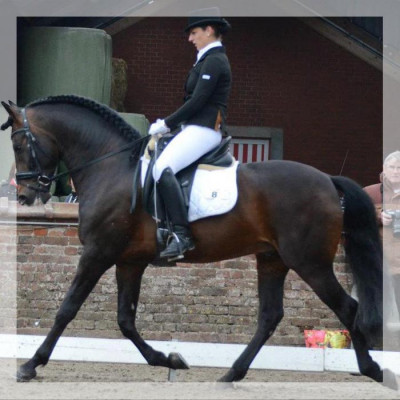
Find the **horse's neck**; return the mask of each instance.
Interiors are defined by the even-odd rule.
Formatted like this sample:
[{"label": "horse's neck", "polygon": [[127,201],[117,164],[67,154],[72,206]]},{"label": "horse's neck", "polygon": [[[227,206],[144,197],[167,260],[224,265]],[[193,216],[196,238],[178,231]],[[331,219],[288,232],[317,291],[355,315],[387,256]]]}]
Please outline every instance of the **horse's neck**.
[{"label": "horse's neck", "polygon": [[[83,168],[73,173],[74,183],[79,193],[81,187],[85,186],[92,175],[101,175],[104,161],[100,161],[93,167],[87,164],[119,149],[127,143],[117,133],[113,133],[111,129],[106,133],[104,127],[93,124],[93,128],[89,131],[87,130],[79,129],[79,126],[66,127],[61,124],[55,130],[60,152],[63,160],[69,171],[81,167]],[[108,159],[107,165],[107,173],[110,174],[114,168],[116,172],[119,168],[117,162],[110,162]]]},{"label": "horse's neck", "polygon": [[111,136],[98,135],[98,131],[94,128],[92,132],[82,132],[78,130],[72,130],[63,135],[60,141],[63,155],[74,162],[76,158],[78,162],[84,159],[91,159],[95,157],[101,156],[105,153],[119,146],[122,141],[117,137],[110,135]]}]

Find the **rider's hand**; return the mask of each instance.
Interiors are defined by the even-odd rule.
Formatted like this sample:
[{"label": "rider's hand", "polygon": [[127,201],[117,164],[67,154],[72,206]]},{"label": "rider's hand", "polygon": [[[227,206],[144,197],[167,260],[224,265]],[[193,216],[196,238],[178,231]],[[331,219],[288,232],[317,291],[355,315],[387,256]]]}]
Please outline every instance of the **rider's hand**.
[{"label": "rider's hand", "polygon": [[166,125],[164,121],[165,120],[157,119],[157,121],[150,126],[149,133],[151,135],[162,135],[166,133],[170,132],[170,130]]},{"label": "rider's hand", "polygon": [[387,212],[382,211],[381,215],[382,223],[385,226],[390,225],[392,222],[392,217],[391,215],[386,213]]}]

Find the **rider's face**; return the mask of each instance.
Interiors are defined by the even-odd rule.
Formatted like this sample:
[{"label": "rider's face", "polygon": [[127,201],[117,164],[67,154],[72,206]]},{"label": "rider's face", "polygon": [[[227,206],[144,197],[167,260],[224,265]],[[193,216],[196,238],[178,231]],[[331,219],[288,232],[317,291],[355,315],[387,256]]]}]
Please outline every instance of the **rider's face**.
[{"label": "rider's face", "polygon": [[189,34],[188,41],[194,44],[197,50],[199,51],[210,43],[216,40],[214,33],[214,29],[209,26],[208,26],[203,29],[203,27],[196,27],[191,30]]}]

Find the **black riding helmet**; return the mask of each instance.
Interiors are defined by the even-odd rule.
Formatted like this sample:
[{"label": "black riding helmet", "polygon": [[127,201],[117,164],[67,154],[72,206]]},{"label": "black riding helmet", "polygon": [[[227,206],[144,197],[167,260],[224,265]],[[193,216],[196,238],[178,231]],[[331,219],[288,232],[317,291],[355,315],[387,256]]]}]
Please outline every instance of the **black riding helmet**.
[{"label": "black riding helmet", "polygon": [[221,34],[223,34],[230,30],[231,26],[226,19],[219,16],[219,10],[216,6],[212,8],[202,9],[194,12],[189,16],[188,20],[188,24],[184,31],[187,32],[195,27],[216,26],[218,27]]}]

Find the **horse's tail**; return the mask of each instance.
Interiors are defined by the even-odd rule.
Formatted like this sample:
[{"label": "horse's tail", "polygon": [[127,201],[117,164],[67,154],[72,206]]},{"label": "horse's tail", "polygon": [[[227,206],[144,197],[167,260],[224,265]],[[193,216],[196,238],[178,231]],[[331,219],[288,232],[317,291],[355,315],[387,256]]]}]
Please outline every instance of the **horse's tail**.
[{"label": "horse's tail", "polygon": [[344,230],[345,234],[344,247],[350,265],[357,291],[358,305],[355,324],[367,333],[370,338],[377,340],[381,338],[382,332],[383,311],[382,306],[383,276],[382,246],[377,221],[375,208],[368,194],[356,183],[350,179],[341,176],[331,177],[334,186],[344,195]]}]

